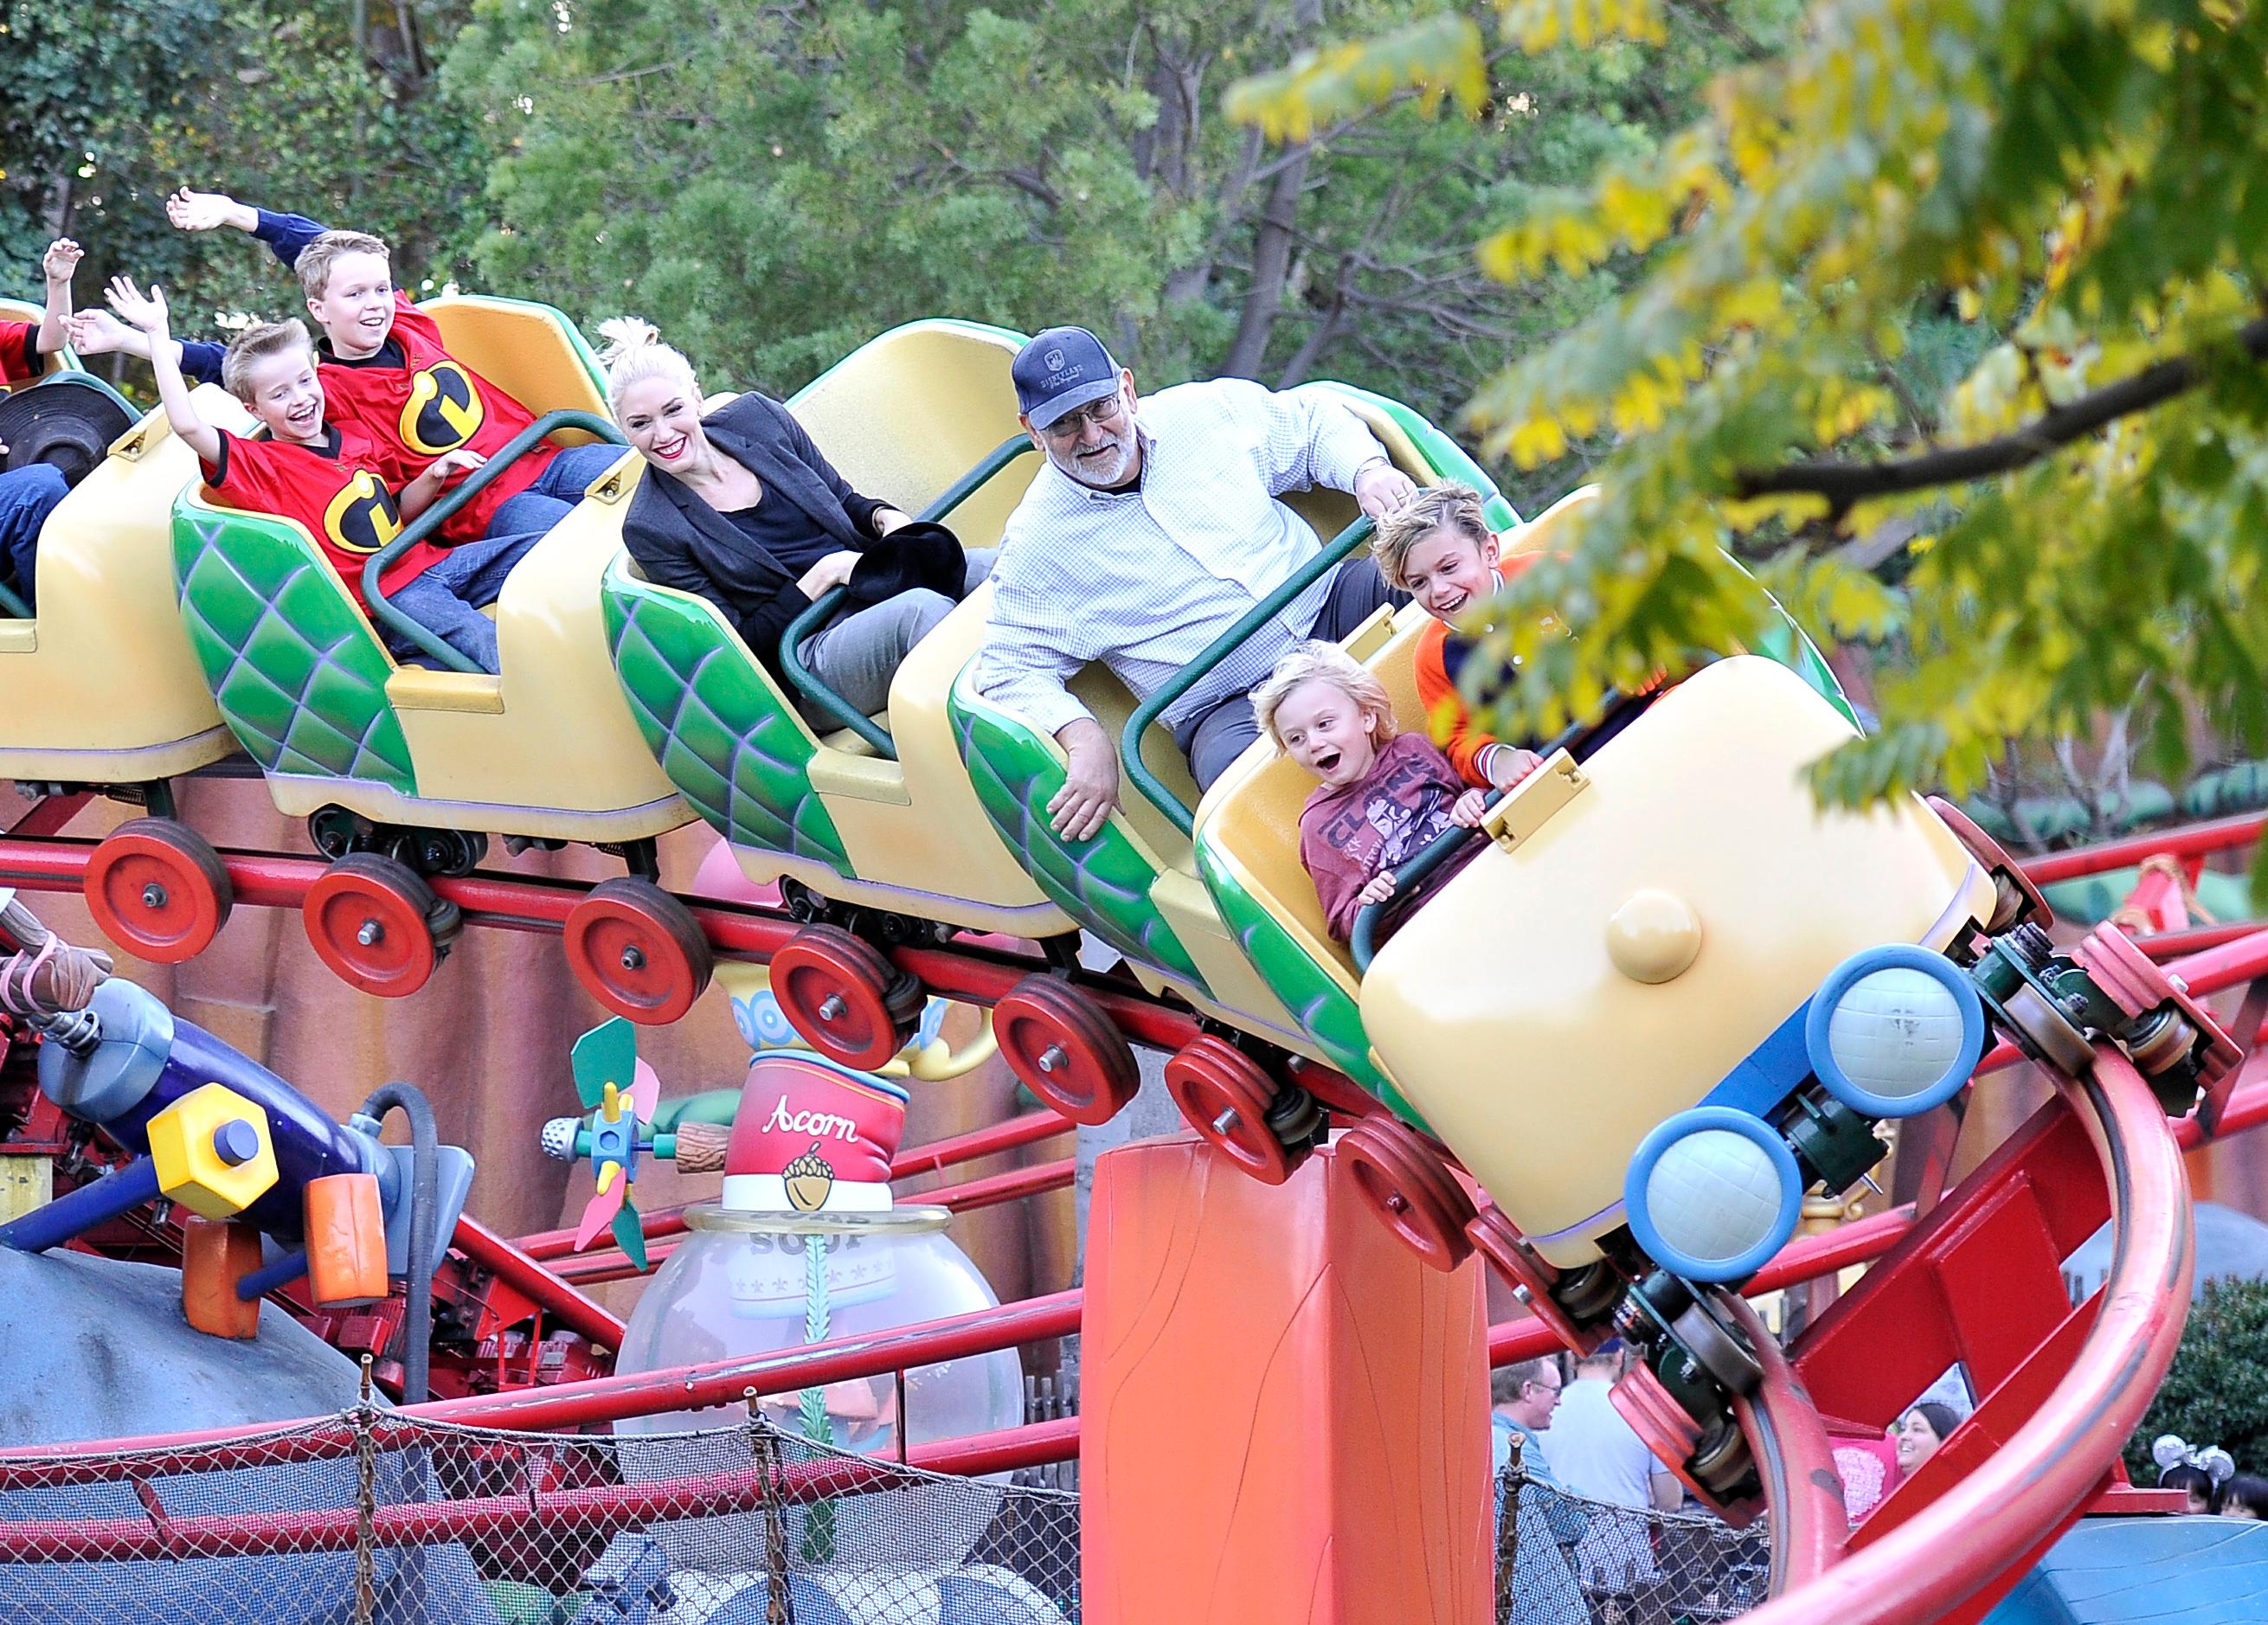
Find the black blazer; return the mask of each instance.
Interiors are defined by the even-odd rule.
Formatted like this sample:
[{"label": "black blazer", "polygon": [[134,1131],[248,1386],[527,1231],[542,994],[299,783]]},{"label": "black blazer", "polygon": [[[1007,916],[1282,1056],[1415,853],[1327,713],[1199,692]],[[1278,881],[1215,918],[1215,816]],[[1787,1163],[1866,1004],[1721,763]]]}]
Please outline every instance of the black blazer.
[{"label": "black blazer", "polygon": [[[676,477],[650,465],[633,497],[623,524],[624,544],[648,579],[705,597],[725,612],[759,660],[777,673],[780,640],[787,627],[811,602],[796,585],[799,577]],[[815,446],[801,426],[777,401],[750,391],[703,419],[711,441],[755,474],[764,489],[763,502],[788,502],[808,517],[814,528],[843,548],[862,552],[874,541],[873,513],[885,504],[854,491]]]}]

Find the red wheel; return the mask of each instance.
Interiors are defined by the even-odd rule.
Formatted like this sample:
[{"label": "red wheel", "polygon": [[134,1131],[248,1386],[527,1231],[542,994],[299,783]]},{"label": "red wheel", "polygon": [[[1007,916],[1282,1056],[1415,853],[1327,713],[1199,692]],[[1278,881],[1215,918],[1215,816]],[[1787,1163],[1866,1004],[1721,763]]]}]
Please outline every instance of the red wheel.
[{"label": "red wheel", "polygon": [[1167,1061],[1163,1072],[1167,1090],[1185,1120],[1197,1134],[1253,1177],[1270,1185],[1283,1184],[1305,1158],[1309,1147],[1288,1147],[1270,1125],[1267,1114],[1277,1095],[1277,1085],[1256,1062],[1216,1034],[1203,1033]]},{"label": "red wheel", "polygon": [[1019,1079],[1071,1122],[1090,1125],[1105,1123],[1134,1098],[1139,1088],[1139,1073],[1131,1048],[1093,1001],[1053,976],[1037,973],[1023,978],[995,1004],[991,1026],[1003,1057]]},{"label": "red wheel", "polygon": [[2044,929],[2055,922],[2052,909],[2036,886],[2011,857],[1959,808],[1943,797],[1929,797],[1926,803],[1994,881],[1998,899],[1993,917],[1985,926],[1989,934],[1998,935],[2029,919]]},{"label": "red wheel", "polygon": [[1574,1351],[1586,1354],[1594,1349],[1605,1336],[1605,1325],[1580,1326],[1556,1295],[1560,1272],[1535,1253],[1503,1212],[1492,1205],[1481,1209],[1464,1228],[1468,1241],[1513,1288],[1521,1303]]},{"label": "red wheel", "polygon": [[874,947],[840,928],[818,923],[803,928],[770,960],[770,986],[789,1021],[814,1049],[846,1066],[866,1072],[880,1069],[898,1053],[910,1033],[899,984],[906,981]]},{"label": "red wheel", "polygon": [[387,997],[407,996],[424,986],[446,950],[436,939],[435,916],[456,912],[438,900],[423,879],[401,863],[375,854],[358,853],[335,862],[309,886],[303,906],[303,922],[318,956],[342,980],[363,991]]},{"label": "red wheel", "polygon": [[212,846],[195,831],[171,819],[139,818],[124,822],[94,849],[84,874],[84,893],[95,923],[114,944],[147,960],[163,963],[186,962],[209,945],[232,910],[232,888],[225,865]]},{"label": "red wheel", "polygon": [[1472,1254],[1465,1228],[1476,1217],[1471,1200],[1432,1151],[1396,1121],[1373,1116],[1355,1126],[1336,1143],[1336,1153],[1348,1168],[1363,1199],[1424,1262],[1444,1272],[1454,1269]]},{"label": "red wheel", "polygon": [[1679,1404],[1653,1370],[1640,1363],[1625,1372],[1610,1389],[1610,1403],[1660,1460],[1709,1508],[1736,1529],[1748,1526],[1763,1506],[1757,1496],[1732,1493],[1751,1481],[1753,1463],[1743,1436],[1730,1415],[1721,1415],[1705,1426]]},{"label": "red wheel", "polygon": [[681,901],[645,879],[619,877],[599,885],[571,911],[563,929],[567,960],[579,982],[608,1011],[643,1024],[665,1025],[683,1018],[709,985],[714,970],[714,954],[692,913]]}]

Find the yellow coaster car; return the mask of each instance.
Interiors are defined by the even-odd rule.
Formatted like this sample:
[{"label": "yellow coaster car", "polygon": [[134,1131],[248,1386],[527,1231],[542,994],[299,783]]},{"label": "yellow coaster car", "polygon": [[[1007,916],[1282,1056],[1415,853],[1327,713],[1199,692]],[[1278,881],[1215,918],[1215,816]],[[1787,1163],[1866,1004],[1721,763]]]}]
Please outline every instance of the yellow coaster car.
[{"label": "yellow coaster car", "polygon": [[[399,665],[387,651],[362,604],[297,523],[210,504],[192,486],[174,504],[170,577],[179,584],[179,623],[230,732],[262,770],[278,808],[307,820],[316,847],[336,863],[311,889],[304,908],[312,942],[334,971],[365,990],[401,996],[423,984],[453,934],[457,917],[422,877],[469,873],[496,834],[516,844],[584,842],[622,852],[634,873],[593,893],[599,915],[569,922],[569,941],[635,936],[633,996],[679,1014],[707,982],[710,951],[687,910],[657,887],[652,839],[692,816],[646,750],[618,696],[603,627],[598,583],[618,547],[617,513],[630,483],[617,467],[513,569],[495,608],[501,675]],[[583,439],[593,427],[610,432],[597,363],[571,326],[549,307],[499,298],[448,298],[426,305],[454,353],[540,414],[571,413]],[[91,872],[127,930],[164,937],[195,875],[177,872],[151,908],[134,883],[155,856],[145,849],[113,883]],[[463,486],[510,461],[502,452]]]}]

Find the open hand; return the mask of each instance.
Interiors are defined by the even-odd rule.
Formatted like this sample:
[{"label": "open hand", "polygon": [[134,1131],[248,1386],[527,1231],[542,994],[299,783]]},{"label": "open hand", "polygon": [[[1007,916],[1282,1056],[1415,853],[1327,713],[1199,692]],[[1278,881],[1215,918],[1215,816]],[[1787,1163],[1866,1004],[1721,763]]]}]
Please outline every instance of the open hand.
[{"label": "open hand", "polygon": [[69,320],[67,329],[70,343],[83,357],[113,352],[122,349],[129,331],[116,317],[104,310],[82,310],[75,312]]},{"label": "open hand", "polygon": [[42,270],[48,283],[54,286],[69,285],[84,254],[84,249],[74,239],[60,237],[49,245],[42,258]]},{"label": "open hand", "polygon": [[1380,873],[1368,881],[1358,894],[1356,900],[1359,906],[1371,906],[1385,902],[1394,895],[1395,889],[1395,877],[1389,870]]},{"label": "open hand", "polygon": [[168,312],[162,290],[154,283],[145,294],[130,277],[122,276],[114,277],[106,290],[106,299],[119,317],[134,327],[157,339],[167,331]]},{"label": "open hand", "polygon": [[847,584],[861,555],[856,550],[843,549],[827,555],[810,568],[797,584],[806,598],[814,600],[829,590]]},{"label": "open hand", "polygon": [[1355,477],[1353,495],[1362,513],[1374,519],[1382,518],[1417,496],[1418,488],[1413,481],[1405,474],[1381,459],[1366,465]]},{"label": "open hand", "polygon": [[183,187],[168,196],[166,206],[166,217],[174,228],[187,232],[203,232],[241,222],[238,219],[244,207],[225,193],[197,191]]},{"label": "open hand", "polygon": [[475,470],[484,466],[486,460],[484,456],[468,447],[460,446],[446,452],[429,465],[423,473],[438,482]]},{"label": "open hand", "polygon": [[1483,791],[1473,788],[1462,794],[1452,806],[1450,816],[1454,823],[1467,829],[1477,827],[1486,809],[1487,799]]}]

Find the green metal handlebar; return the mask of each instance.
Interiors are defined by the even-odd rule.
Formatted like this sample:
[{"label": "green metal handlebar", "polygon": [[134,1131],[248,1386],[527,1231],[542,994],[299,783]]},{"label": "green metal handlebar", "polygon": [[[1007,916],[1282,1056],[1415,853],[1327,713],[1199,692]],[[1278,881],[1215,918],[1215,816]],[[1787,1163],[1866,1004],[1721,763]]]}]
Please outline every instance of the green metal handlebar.
[{"label": "green metal handlebar", "polygon": [[[800,657],[800,646],[829,621],[847,595],[847,587],[838,586],[824,592],[805,611],[795,617],[782,636],[779,651],[780,669],[789,684],[816,708],[850,729],[886,760],[898,760],[892,736],[812,671]],[[1035,449],[1030,438],[1021,432],[1001,443],[914,518],[918,521],[940,522],[988,481],[1019,457]]]},{"label": "green metal handlebar", "polygon": [[1251,608],[1192,661],[1135,709],[1123,732],[1119,747],[1124,773],[1138,790],[1185,835],[1194,835],[1194,810],[1147,768],[1139,747],[1143,733],[1169,706],[1182,696],[1263,624],[1370,539],[1374,525],[1367,516],[1351,524],[1313,557]]},{"label": "green metal handlebar", "polygon": [[502,474],[510,465],[556,430],[580,430],[616,445],[628,445],[619,430],[609,420],[590,412],[562,409],[547,413],[514,436],[500,450],[441,496],[365,562],[360,585],[372,618],[450,669],[482,674],[482,667],[392,605],[379,585],[387,567],[436,533],[445,522]]}]

